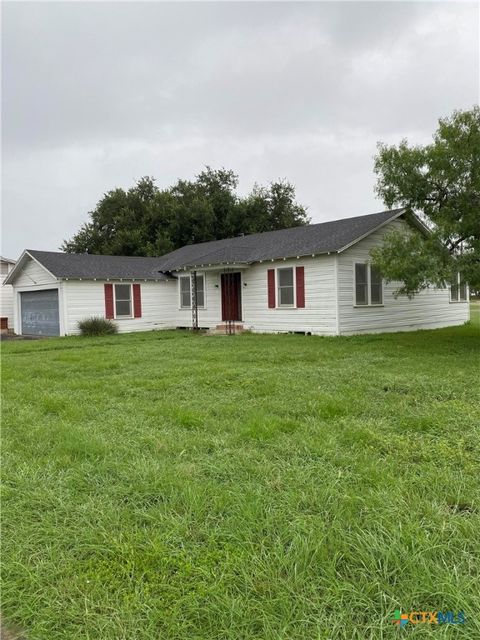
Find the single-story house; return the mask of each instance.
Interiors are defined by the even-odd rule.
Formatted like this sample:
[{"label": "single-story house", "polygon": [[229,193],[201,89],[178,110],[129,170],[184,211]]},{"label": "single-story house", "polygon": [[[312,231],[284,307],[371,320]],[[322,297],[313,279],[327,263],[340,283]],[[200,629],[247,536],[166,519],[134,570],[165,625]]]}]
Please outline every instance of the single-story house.
[{"label": "single-story house", "polygon": [[0,328],[2,332],[8,331],[8,329],[13,327],[13,289],[11,285],[5,285],[4,283],[8,275],[15,265],[15,261],[0,255],[0,316],[1,324]]},{"label": "single-story house", "polygon": [[460,325],[469,319],[468,286],[461,281],[447,288],[429,288],[411,298],[393,296],[398,284],[385,282],[371,264],[370,250],[381,243],[385,234],[394,228],[412,224],[428,233],[420,220],[400,209],[358,217],[189,245],[160,257],[130,257],[61,253],[25,250],[5,281],[14,287],[14,331],[19,334],[68,335],[79,333],[78,322],[93,315],[113,319],[121,332],[141,331],[181,327],[224,328],[241,327],[256,332],[298,332],[332,336],[374,332],[401,331]]}]

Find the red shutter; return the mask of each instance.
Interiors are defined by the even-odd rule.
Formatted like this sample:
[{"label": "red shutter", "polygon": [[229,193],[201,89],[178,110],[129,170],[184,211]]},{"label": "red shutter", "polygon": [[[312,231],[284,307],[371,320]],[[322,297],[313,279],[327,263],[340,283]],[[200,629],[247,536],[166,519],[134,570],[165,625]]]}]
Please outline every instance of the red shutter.
[{"label": "red shutter", "polygon": [[132,284],[133,292],[133,301],[134,317],[137,318],[142,316],[141,303],[141,289],[140,284]]},{"label": "red shutter", "polygon": [[268,308],[275,308],[276,301],[275,290],[275,269],[268,269],[267,273],[268,291]]},{"label": "red shutter", "polygon": [[107,319],[113,319],[114,317],[113,291],[113,285],[109,283],[104,284],[105,308],[105,315]]},{"label": "red shutter", "polygon": [[305,267],[301,266],[296,268],[296,304],[297,308],[305,308],[305,296],[304,273],[304,268]]}]

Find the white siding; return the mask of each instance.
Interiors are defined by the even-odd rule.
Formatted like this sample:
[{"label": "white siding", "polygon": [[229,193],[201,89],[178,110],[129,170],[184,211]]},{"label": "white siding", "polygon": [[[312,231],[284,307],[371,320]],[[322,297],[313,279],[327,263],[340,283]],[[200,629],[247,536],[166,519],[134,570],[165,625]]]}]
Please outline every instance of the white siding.
[{"label": "white siding", "polygon": [[[242,325],[246,328],[255,332],[308,332],[313,334],[332,335],[336,334],[336,300],[334,284],[335,270],[334,255],[302,259],[293,259],[261,263],[242,269],[237,269],[241,274]],[[274,268],[296,267],[303,266],[305,279],[305,308],[268,308],[268,295],[267,270]],[[223,269],[216,271],[206,271],[206,306],[198,309],[199,327],[212,328],[222,323],[221,293],[221,275]],[[191,309],[180,309],[179,291],[177,282],[177,295],[175,312],[176,326],[191,326]],[[229,266],[228,271],[236,271],[235,266]],[[178,277],[189,273],[180,272]]]},{"label": "white siding", "polygon": [[[257,264],[244,272],[242,279],[246,286],[242,286],[243,310],[244,326],[256,332],[285,332],[289,331],[306,332],[322,335],[334,335],[336,331],[335,261],[334,256],[325,255],[312,258],[293,259]],[[303,266],[305,279],[305,308],[268,308],[268,297],[267,274],[268,269],[272,269]]]},{"label": "white siding", "polygon": [[[198,326],[201,328],[213,328],[222,322],[221,301],[221,278],[220,271],[203,271],[198,269],[197,274],[203,274],[205,278],[205,304],[204,308],[198,307]],[[191,309],[181,308],[180,303],[179,282],[175,281],[171,286],[175,288],[175,296],[174,305],[172,309],[172,316],[174,319],[174,326],[179,327],[192,327],[192,313]],[[189,271],[177,273],[178,277],[190,275]]]},{"label": "white siding", "polygon": [[382,242],[384,235],[392,229],[407,224],[402,221],[394,221],[338,255],[339,299],[339,328],[341,334],[365,333],[437,328],[462,324],[469,320],[469,303],[450,303],[449,290],[432,288],[426,290],[415,296],[411,300],[404,296],[399,296],[396,300],[393,294],[398,287],[397,283],[384,284],[383,295],[384,299],[382,307],[354,307],[354,262],[367,262],[370,258],[369,251]]},{"label": "white siding", "polygon": [[2,285],[9,272],[13,268],[14,264],[2,260],[1,263],[0,288],[0,317],[8,317],[8,327],[13,329],[13,287],[10,285]]},{"label": "white siding", "polygon": [[13,292],[13,328],[15,333],[22,334],[21,319],[21,300],[20,293],[23,291],[29,291],[51,289],[58,289],[59,295],[59,313],[60,335],[65,335],[65,330],[63,310],[62,289],[62,284],[37,262],[28,256],[25,256],[25,262],[21,270],[17,273],[12,286]]},{"label": "white siding", "polygon": [[[118,327],[119,333],[171,328],[176,326],[174,315],[174,306],[176,290],[176,282],[150,282],[138,281],[141,288],[142,318],[123,318],[114,320]],[[79,333],[78,321],[94,316],[105,317],[104,281],[79,281],[69,280],[63,282],[66,328],[66,333],[70,335]]]},{"label": "white siding", "polygon": [[57,284],[57,279],[55,278],[37,262],[28,257],[20,273],[17,274],[14,283],[16,287],[26,287],[34,289],[39,285],[43,285],[53,283]]},{"label": "white siding", "polygon": [[8,327],[13,329],[13,289],[11,285],[6,285],[0,284],[0,317],[8,317]]}]

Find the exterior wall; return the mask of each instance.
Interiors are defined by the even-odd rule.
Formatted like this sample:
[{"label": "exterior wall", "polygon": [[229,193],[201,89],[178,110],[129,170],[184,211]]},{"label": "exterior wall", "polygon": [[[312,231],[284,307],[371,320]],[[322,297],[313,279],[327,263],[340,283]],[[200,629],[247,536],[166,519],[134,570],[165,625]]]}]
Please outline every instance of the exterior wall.
[{"label": "exterior wall", "polygon": [[[176,290],[176,282],[168,282],[138,281],[141,288],[141,296],[142,316],[138,318],[119,318],[113,320],[121,333],[171,328],[177,326],[174,316],[174,307]],[[65,323],[65,335],[79,334],[78,321],[94,316],[105,317],[105,310],[104,281],[70,280],[62,282]],[[124,280],[123,284],[131,284]]]},{"label": "exterior wall", "polygon": [[[324,335],[336,335],[336,308],[334,255],[311,258],[282,260],[259,263],[247,268],[228,267],[229,272],[240,271],[241,275],[242,324],[246,328],[255,332],[303,332]],[[305,308],[277,307],[273,309],[268,307],[267,270],[272,269],[304,266],[305,282]],[[198,317],[199,327],[212,328],[222,323],[221,290],[221,275],[225,269],[202,272],[199,268],[197,274],[205,273],[205,308],[198,308]],[[176,325],[190,327],[192,322],[191,309],[180,309],[179,282],[176,282],[177,294],[175,311]],[[176,275],[190,275],[187,270]]]},{"label": "exterior wall", "polygon": [[30,258],[28,258],[20,273],[15,277],[15,287],[24,287],[30,290],[34,289],[39,285],[58,283],[57,279],[53,277],[50,273],[34,260]]},{"label": "exterior wall", "polygon": [[8,327],[13,329],[13,309],[14,305],[13,303],[14,297],[12,285],[2,285],[9,272],[14,265],[13,263],[1,261],[0,289],[0,317],[8,317]]},{"label": "exterior wall", "polygon": [[[198,326],[201,328],[213,328],[222,322],[221,297],[221,271],[203,271],[199,268],[196,274],[205,276],[205,307],[198,307]],[[192,313],[191,308],[181,308],[180,303],[180,294],[179,281],[171,282],[171,286],[175,289],[175,297],[172,309],[173,322],[175,327],[192,327]],[[178,277],[190,275],[190,271],[176,273]]]},{"label": "exterior wall", "polygon": [[345,334],[403,331],[437,328],[462,324],[469,320],[469,302],[450,303],[450,289],[430,288],[418,294],[412,300],[400,295],[396,300],[393,294],[398,287],[398,283],[383,284],[383,306],[354,307],[354,262],[367,262],[370,258],[369,251],[382,242],[384,235],[394,228],[398,228],[406,224],[402,221],[395,221],[372,234],[338,255],[337,259],[338,281],[339,332]]},{"label": "exterior wall", "polygon": [[50,289],[58,289],[59,305],[59,315],[60,335],[65,335],[65,330],[63,296],[63,292],[62,283],[55,278],[46,270],[33,259],[28,258],[21,271],[16,277],[12,286],[13,290],[13,329],[16,334],[22,334],[21,319],[21,300],[20,293],[26,291],[30,291]]},{"label": "exterior wall", "polygon": [[[245,327],[255,332],[305,332],[321,335],[336,335],[335,255],[322,255],[317,257],[285,260],[256,264],[242,274],[242,289],[243,323]],[[290,308],[284,307],[268,308],[267,270],[272,269],[304,266],[305,286],[305,308]],[[278,306],[278,294],[276,290],[276,301]]]}]

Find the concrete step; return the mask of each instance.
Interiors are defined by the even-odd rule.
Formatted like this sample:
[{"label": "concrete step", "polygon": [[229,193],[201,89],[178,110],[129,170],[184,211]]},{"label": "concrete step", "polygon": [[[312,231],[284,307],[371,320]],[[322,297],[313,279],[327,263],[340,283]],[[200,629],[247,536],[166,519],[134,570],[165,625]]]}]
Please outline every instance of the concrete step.
[{"label": "concrete step", "polygon": [[239,334],[246,330],[242,324],[235,323],[229,327],[227,323],[222,324],[218,325],[214,328],[208,329],[207,335],[229,335],[230,332],[237,334]]}]

